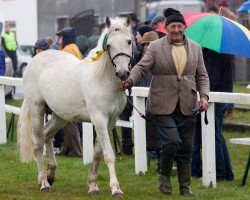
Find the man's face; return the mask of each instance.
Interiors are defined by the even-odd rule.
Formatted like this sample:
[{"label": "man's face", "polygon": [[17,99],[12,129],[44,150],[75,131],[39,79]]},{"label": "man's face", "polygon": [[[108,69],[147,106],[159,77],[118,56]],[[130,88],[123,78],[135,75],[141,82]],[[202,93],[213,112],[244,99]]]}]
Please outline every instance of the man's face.
[{"label": "man's face", "polygon": [[41,52],[45,50],[41,48],[36,48],[35,50],[36,54],[40,53]]},{"label": "man's face", "polygon": [[58,37],[58,43],[61,44],[62,44],[63,37],[64,36],[60,35]]},{"label": "man's face", "polygon": [[174,43],[184,42],[183,41],[183,34],[186,28],[186,25],[182,24],[184,23],[178,22],[173,22],[171,23],[165,27],[166,31],[168,34],[168,35]]},{"label": "man's face", "polygon": [[138,44],[141,44],[143,39],[142,38],[142,37],[138,31],[135,37]]},{"label": "man's face", "polygon": [[5,25],[5,32],[10,32],[10,26],[7,22]]}]

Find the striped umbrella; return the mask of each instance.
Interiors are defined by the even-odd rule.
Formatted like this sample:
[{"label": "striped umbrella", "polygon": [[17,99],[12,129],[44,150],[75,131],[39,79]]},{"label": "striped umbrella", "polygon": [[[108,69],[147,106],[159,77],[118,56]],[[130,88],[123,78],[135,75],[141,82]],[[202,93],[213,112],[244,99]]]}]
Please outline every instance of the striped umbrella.
[{"label": "striped umbrella", "polygon": [[202,46],[220,53],[225,53],[229,54],[242,56],[250,58],[250,31],[245,27],[238,23],[220,15],[209,13],[188,13],[184,15],[184,17],[187,24],[187,28],[185,34],[188,38],[198,43]]},{"label": "striped umbrella", "polygon": [[248,13],[249,13],[250,9],[250,0],[247,1],[240,5],[240,6],[237,10],[237,12]]}]

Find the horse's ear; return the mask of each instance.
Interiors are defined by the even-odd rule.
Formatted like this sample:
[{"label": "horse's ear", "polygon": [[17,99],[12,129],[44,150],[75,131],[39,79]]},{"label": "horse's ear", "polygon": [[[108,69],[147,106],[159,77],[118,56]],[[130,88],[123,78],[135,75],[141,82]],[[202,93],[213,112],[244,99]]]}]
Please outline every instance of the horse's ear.
[{"label": "horse's ear", "polygon": [[124,25],[129,26],[131,25],[131,17],[132,16],[128,15],[125,23],[127,23]]},{"label": "horse's ear", "polygon": [[109,28],[111,24],[111,22],[109,18],[110,17],[106,17],[106,24],[107,28]]}]

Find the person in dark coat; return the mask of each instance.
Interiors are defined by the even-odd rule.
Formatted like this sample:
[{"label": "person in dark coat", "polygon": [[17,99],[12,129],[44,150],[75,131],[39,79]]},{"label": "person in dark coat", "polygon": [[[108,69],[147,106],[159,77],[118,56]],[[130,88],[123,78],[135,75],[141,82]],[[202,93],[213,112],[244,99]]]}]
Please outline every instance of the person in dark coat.
[{"label": "person in dark coat", "polygon": [[[147,25],[143,25],[138,28],[136,36],[135,35],[137,45],[134,51],[134,58],[132,61],[132,66],[133,66],[142,58],[143,54],[143,46],[139,45],[142,43],[144,34],[150,31],[153,31],[153,28]],[[133,152],[133,146],[134,146],[132,138],[132,129],[130,128],[123,127],[121,128],[122,134],[122,149],[123,153],[127,155],[131,155]],[[120,116],[120,119],[123,120],[129,121],[129,119],[132,114],[133,107],[132,106],[128,101],[124,109],[124,110]],[[133,100],[131,99],[133,98],[129,97],[131,101]]]},{"label": "person in dark coat", "polygon": [[42,38],[39,38],[36,42],[34,48],[34,52],[32,56],[33,57],[39,53],[45,50],[48,50],[50,48],[48,43],[46,39]]},{"label": "person in dark coat", "polygon": [[89,52],[90,51],[90,47],[89,42],[87,37],[83,35],[81,35],[77,37],[76,40],[76,44],[78,47],[80,51],[83,56],[83,58],[85,58]]},{"label": "person in dark coat", "polygon": [[[221,54],[209,49],[205,48],[204,47],[203,52],[204,62],[209,76],[210,86],[210,90],[216,92],[232,92],[233,86],[233,78],[234,58],[232,55],[226,54]],[[215,129],[216,163],[216,177],[217,181],[224,180],[234,180],[234,174],[232,170],[232,167],[229,153],[227,148],[226,141],[222,133],[222,128],[224,115],[227,109],[229,104],[225,103],[215,103]],[[194,149],[192,157],[192,176],[198,178],[202,177],[201,148],[202,141],[201,140],[201,117],[199,113],[197,116],[197,121],[195,130],[194,145]]]},{"label": "person in dark coat", "polygon": [[0,49],[0,76],[5,76],[6,66],[5,60],[5,56],[4,52]]}]

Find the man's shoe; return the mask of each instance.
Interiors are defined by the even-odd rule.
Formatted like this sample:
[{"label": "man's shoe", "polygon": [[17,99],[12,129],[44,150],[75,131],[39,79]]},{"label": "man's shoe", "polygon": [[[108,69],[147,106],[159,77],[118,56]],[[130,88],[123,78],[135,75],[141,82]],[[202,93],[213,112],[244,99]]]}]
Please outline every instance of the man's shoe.
[{"label": "man's shoe", "polygon": [[171,186],[163,184],[160,184],[159,189],[164,195],[171,195],[172,194],[172,190]]},{"label": "man's shoe", "polygon": [[190,188],[186,188],[181,190],[180,191],[180,195],[183,196],[190,197],[197,196],[197,194],[193,193]]}]

